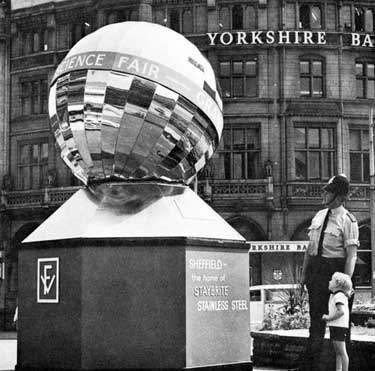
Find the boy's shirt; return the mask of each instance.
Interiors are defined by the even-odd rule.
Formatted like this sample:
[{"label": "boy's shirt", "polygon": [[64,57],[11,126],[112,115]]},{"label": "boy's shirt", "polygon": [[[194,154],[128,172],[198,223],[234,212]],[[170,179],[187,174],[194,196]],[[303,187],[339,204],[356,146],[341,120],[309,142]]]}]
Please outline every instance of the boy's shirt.
[{"label": "boy's shirt", "polygon": [[342,327],[349,328],[349,317],[348,298],[343,292],[339,291],[330,295],[329,304],[329,315],[333,314],[336,310],[336,304],[343,304],[343,307],[344,315],[335,320],[327,321],[327,325],[330,326]]}]

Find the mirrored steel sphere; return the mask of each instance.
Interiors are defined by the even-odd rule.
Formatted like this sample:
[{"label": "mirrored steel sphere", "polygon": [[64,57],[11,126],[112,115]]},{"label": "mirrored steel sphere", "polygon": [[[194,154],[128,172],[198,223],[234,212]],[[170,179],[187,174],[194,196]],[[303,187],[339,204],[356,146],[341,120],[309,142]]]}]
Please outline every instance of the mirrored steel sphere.
[{"label": "mirrored steel sphere", "polygon": [[222,103],[217,90],[214,73],[211,66],[196,47],[181,35],[163,26],[142,22],[125,22],[106,26],[85,37],[74,46],[59,66],[52,81],[49,98],[49,112],[52,129],[61,151],[61,156],[75,175],[87,185],[108,181],[157,179],[188,184],[212,155],[217,146],[223,128]]}]

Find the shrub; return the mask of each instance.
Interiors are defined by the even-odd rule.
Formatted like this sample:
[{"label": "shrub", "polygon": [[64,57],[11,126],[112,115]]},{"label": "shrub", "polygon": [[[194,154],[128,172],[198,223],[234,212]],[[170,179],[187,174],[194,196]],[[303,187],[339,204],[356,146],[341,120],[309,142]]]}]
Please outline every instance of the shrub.
[{"label": "shrub", "polygon": [[375,319],[371,317],[371,318],[368,319],[365,323],[365,327],[371,328],[375,328]]},{"label": "shrub", "polygon": [[356,302],[353,307],[352,312],[352,323],[354,323],[354,325],[359,325],[364,326],[368,328],[374,328],[375,326],[375,303],[366,303]]},{"label": "shrub", "polygon": [[351,311],[358,313],[366,313],[373,314],[375,317],[375,303],[356,303],[355,305],[354,303],[353,310]]},{"label": "shrub", "polygon": [[300,329],[309,327],[310,321],[308,307],[307,294],[306,292],[300,293],[300,290],[294,289],[289,289],[282,292],[281,298],[283,302],[282,306],[276,310],[272,308],[267,312],[263,321],[262,330],[274,330],[283,329],[287,330],[292,329]]}]

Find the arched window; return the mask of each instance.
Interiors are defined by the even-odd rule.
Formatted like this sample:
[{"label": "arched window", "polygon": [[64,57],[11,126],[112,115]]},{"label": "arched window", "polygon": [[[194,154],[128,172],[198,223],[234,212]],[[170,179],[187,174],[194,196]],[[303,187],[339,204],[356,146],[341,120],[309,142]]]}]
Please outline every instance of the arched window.
[{"label": "arched window", "polygon": [[20,47],[22,43],[21,38],[19,33],[16,34],[12,36],[11,45],[11,52],[12,57],[18,57],[20,54]]},{"label": "arched window", "polygon": [[219,18],[219,22],[223,27],[224,30],[228,30],[230,27],[229,7],[222,7],[221,9],[220,7]]},{"label": "arched window", "polygon": [[302,5],[299,10],[300,20],[300,27],[304,29],[309,29],[310,27],[310,9],[309,5]]},{"label": "arched window", "polygon": [[188,33],[192,33],[193,31],[193,24],[192,11],[190,10],[185,10],[183,13],[183,17],[182,32],[186,34]]},{"label": "arched window", "polygon": [[241,5],[235,5],[232,10],[232,29],[243,29],[243,9]]},{"label": "arched window", "polygon": [[257,27],[257,21],[256,23],[257,17],[256,10],[254,6],[247,6],[246,11],[246,13],[247,25],[244,26],[250,28],[250,30],[255,30]]},{"label": "arched window", "polygon": [[365,29],[365,13],[363,8],[360,8],[356,7],[355,10],[355,31],[364,31]]},{"label": "arched window", "polygon": [[50,33],[51,35],[52,31],[53,30],[45,29],[43,33],[43,41],[42,50],[44,51],[48,51],[51,47],[52,46],[51,42],[52,38],[50,38]]},{"label": "arched window", "polygon": [[34,52],[38,52],[40,49],[40,38],[39,31],[38,33],[37,31],[33,33],[33,46],[32,51]]},{"label": "arched window", "polygon": [[107,24],[111,24],[116,22],[116,14],[117,13],[113,12],[109,14],[107,20]]},{"label": "arched window", "polygon": [[138,12],[136,10],[132,10],[130,13],[130,21],[137,21],[138,19]]},{"label": "arched window", "polygon": [[318,29],[322,28],[321,11],[321,10],[319,6],[313,6],[311,9],[311,28],[314,29]]},{"label": "arched window", "polygon": [[31,53],[32,51],[32,36],[31,32],[26,32],[23,36],[23,55],[26,55]]},{"label": "arched window", "polygon": [[72,46],[80,40],[83,36],[83,25],[80,23],[76,23],[78,24],[73,24],[71,27],[71,33],[70,37],[71,45]]},{"label": "arched window", "polygon": [[180,17],[179,10],[177,9],[172,9],[170,13],[170,28],[176,31],[176,32],[180,32]]},{"label": "arched window", "polygon": [[162,25],[166,24],[165,23],[164,21],[165,17],[165,11],[163,10],[157,10],[155,13],[155,23]]},{"label": "arched window", "polygon": [[368,32],[373,32],[374,30],[374,11],[371,9],[367,9],[365,13],[365,31]]}]

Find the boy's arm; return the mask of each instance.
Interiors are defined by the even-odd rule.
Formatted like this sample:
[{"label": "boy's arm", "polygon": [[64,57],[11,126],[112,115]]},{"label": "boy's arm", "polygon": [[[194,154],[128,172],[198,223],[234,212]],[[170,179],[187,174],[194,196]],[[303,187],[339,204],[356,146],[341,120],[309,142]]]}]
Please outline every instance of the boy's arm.
[{"label": "boy's arm", "polygon": [[336,303],[336,310],[333,314],[329,315],[325,314],[321,318],[325,321],[332,321],[337,319],[343,316],[344,314],[344,304],[342,303]]}]

